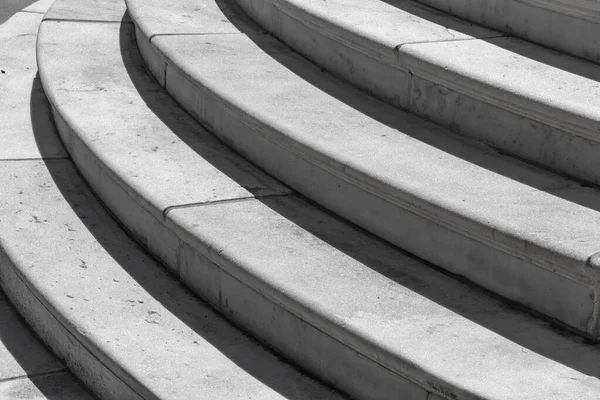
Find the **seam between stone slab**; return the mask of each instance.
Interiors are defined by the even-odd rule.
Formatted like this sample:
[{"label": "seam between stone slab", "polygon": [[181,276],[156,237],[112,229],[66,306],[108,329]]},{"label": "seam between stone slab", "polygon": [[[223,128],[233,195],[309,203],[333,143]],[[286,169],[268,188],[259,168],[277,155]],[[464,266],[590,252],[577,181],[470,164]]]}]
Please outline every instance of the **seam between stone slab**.
[{"label": "seam between stone slab", "polygon": [[57,18],[45,18],[42,22],[63,22],[84,23],[88,23],[111,24],[133,24],[133,21],[121,20],[118,21],[114,20],[95,20],[79,19],[63,18],[65,19]]},{"label": "seam between stone slab", "polygon": [[44,377],[49,376],[62,374],[70,372],[66,367],[61,367],[63,368],[51,371],[32,374],[26,374],[13,377],[6,378],[0,379],[0,384],[3,383],[19,380],[24,380],[32,378]]},{"label": "seam between stone slab", "polygon": [[68,156],[55,156],[53,157],[43,157],[21,158],[16,158],[0,159],[0,162],[10,162],[29,161],[41,161],[62,160],[68,160],[72,159]]},{"label": "seam between stone slab", "polygon": [[254,196],[246,196],[235,198],[211,201],[192,203],[183,204],[170,206],[164,209],[163,213],[163,217],[165,221],[171,211],[196,207],[201,207],[206,206],[217,205],[227,203],[233,203],[242,202],[250,200],[255,200],[278,197],[287,197],[297,195],[293,192],[281,194],[277,193]]},{"label": "seam between stone slab", "polygon": [[245,35],[244,33],[240,32],[219,32],[211,33],[213,32],[208,33],[204,32],[204,33],[200,32],[196,33],[191,33],[187,32],[189,33],[159,33],[153,34],[147,39],[150,41],[156,37],[163,36],[196,36],[219,35]]},{"label": "seam between stone slab", "polygon": [[46,14],[46,12],[34,11],[24,10],[22,10],[17,13],[27,13],[38,14],[42,14],[42,15]]},{"label": "seam between stone slab", "polygon": [[[559,107],[544,106],[540,107],[538,102],[526,99],[527,103],[524,107],[517,102],[513,101],[515,97],[519,100],[524,100],[525,96],[508,92],[500,88],[493,87],[474,78],[464,77],[449,71],[439,65],[426,62],[418,62],[413,55],[404,55],[399,51],[398,58],[409,72],[429,81],[438,84],[487,104],[498,107],[514,114],[551,126],[594,142],[600,143],[600,135],[593,129],[588,129],[580,124],[567,121],[572,113]],[[412,46],[428,45],[436,42],[421,42]],[[504,36],[490,38],[489,40],[506,38]],[[547,107],[552,108],[549,113],[542,109]],[[559,110],[560,118],[555,117]],[[482,39],[475,39],[482,42]]]},{"label": "seam between stone slab", "polygon": [[[301,19],[288,9],[287,9],[279,3],[275,3],[271,0],[264,0],[270,2],[272,6],[290,18],[312,30],[314,30],[332,40],[334,40],[351,49],[369,57],[373,57],[376,59],[382,59],[387,64],[397,69],[404,70],[396,61],[382,54],[378,54],[371,51],[369,47],[357,45],[351,40],[346,40],[345,36],[337,34],[334,30],[330,29],[312,21]],[[439,40],[427,42],[416,42],[419,43],[426,43],[461,41],[476,40],[480,38],[476,37],[471,37],[471,38]],[[333,26],[338,26],[342,31],[347,32],[347,29],[333,22]],[[503,33],[499,32],[497,36],[490,36],[489,38],[502,37],[506,35]],[[405,45],[411,43],[404,43],[406,44],[395,45],[394,50]],[[309,10],[304,13],[313,15]],[[363,37],[363,35],[358,35],[353,33],[352,35]],[[482,36],[481,39],[489,39],[486,37]]]},{"label": "seam between stone slab", "polygon": [[408,42],[400,44],[394,47],[394,50],[399,51],[403,47],[409,45],[413,45],[433,43],[457,42],[480,40],[496,39],[503,38],[509,36],[506,34],[502,34],[500,35],[495,35],[486,37],[476,38],[475,37],[471,38],[465,38],[447,39],[427,41],[420,41]]},{"label": "seam between stone slab", "polygon": [[72,339],[76,341],[84,350],[108,371],[118,380],[120,381],[134,393],[141,398],[145,397],[125,380],[123,380],[118,370],[120,366],[116,364],[117,371],[105,362],[106,357],[99,357],[94,350],[89,348],[88,344],[81,340],[80,341],[81,332],[80,334],[74,326],[72,329],[63,322],[63,315],[59,312],[54,313],[46,300],[37,289],[33,289],[27,280],[22,275],[20,270],[7,253],[6,256],[10,261],[8,267],[12,270],[16,277],[22,284],[26,288],[29,293],[51,317],[59,325],[67,332],[68,332]]}]

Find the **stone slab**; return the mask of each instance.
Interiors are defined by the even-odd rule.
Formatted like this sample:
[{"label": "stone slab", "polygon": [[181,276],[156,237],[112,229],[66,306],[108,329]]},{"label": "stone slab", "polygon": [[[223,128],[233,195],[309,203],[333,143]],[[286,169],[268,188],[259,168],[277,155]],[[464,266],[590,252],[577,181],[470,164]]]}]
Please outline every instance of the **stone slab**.
[{"label": "stone slab", "polygon": [[101,22],[130,22],[130,20],[124,0],[114,1],[116,0],[101,0],[95,1],[92,8],[88,3],[76,0],[62,0],[55,2],[45,15],[44,20],[90,21]]},{"label": "stone slab", "polygon": [[[312,380],[233,327],[207,305],[199,301],[130,238],[108,214],[78,174],[71,161],[47,161],[0,162],[0,184],[4,189],[0,202],[0,228],[3,251],[0,256],[2,282],[14,293],[21,293],[15,303],[28,306],[29,321],[91,388],[108,398],[204,399],[239,398],[266,399],[303,398],[335,400],[343,397]],[[28,290],[19,291],[24,282]],[[44,307],[34,306],[40,300]]]},{"label": "stone slab", "polygon": [[[406,377],[440,398],[457,399],[482,398],[486,399],[593,398],[600,393],[598,349],[576,336],[550,329],[548,324],[512,308],[501,301],[431,268],[294,197],[266,199],[224,203],[173,210],[169,214],[170,223],[195,252],[181,251],[181,275],[186,283],[205,296],[224,313],[264,335],[277,346],[291,346],[295,359],[320,359],[317,368],[338,371],[348,368],[349,357],[340,350],[341,343],[399,375]],[[408,398],[421,398],[416,393],[393,392],[381,374],[375,380],[358,365],[347,375],[352,382],[339,381],[342,385],[373,389],[369,385],[380,381],[378,388],[363,398],[396,398],[401,393]],[[314,327],[320,331],[319,336],[311,332]],[[287,316],[279,308],[286,309],[292,317]]]},{"label": "stone slab", "polygon": [[[590,296],[598,272],[596,266],[584,270],[580,268],[597,250],[598,224],[588,222],[600,220],[597,207],[588,208],[570,200],[584,189],[579,184],[500,155],[489,148],[470,143],[433,124],[385,105],[333,79],[297,55],[285,50],[269,37],[250,37],[238,35],[188,36],[157,36],[152,42],[167,61],[167,88],[187,110],[252,161],[309,197],[380,236],[438,265],[465,276],[503,295],[553,316],[593,335],[594,306]],[[549,192],[556,188],[570,188],[562,198]],[[565,295],[548,297],[548,287],[564,291]]]},{"label": "stone slab", "polygon": [[318,1],[274,0],[265,1],[239,0],[238,4],[271,33],[316,63],[367,91],[373,93],[398,107],[406,108],[406,101],[408,86],[408,72],[399,68],[396,62],[398,48],[407,43],[452,40],[467,40],[477,37],[493,37],[501,34],[455,18],[451,18],[431,8],[424,7],[413,1],[334,1],[322,2]]},{"label": "stone slab", "polygon": [[[593,109],[599,89],[596,84],[599,69],[595,65],[514,39],[504,38],[498,33],[481,33],[464,21],[457,23],[455,17],[411,2],[371,0],[347,7],[348,2],[277,0],[266,1],[238,0],[239,4],[273,34],[323,67],[395,106],[406,109],[479,140],[485,140],[507,152],[577,178],[596,183],[600,182],[595,154],[600,138],[598,134],[600,115]],[[517,19],[500,10],[494,14],[513,20],[523,19],[525,25],[533,26],[525,12],[517,12]],[[481,1],[474,9],[484,4],[496,10],[489,1]],[[583,30],[590,41],[599,36]],[[527,2],[508,0],[512,4],[522,6]],[[457,2],[446,2],[443,7],[450,7]],[[463,7],[471,7],[471,2],[463,2]],[[569,23],[558,25],[564,30]],[[399,37],[406,34],[406,41]]]},{"label": "stone slab", "polygon": [[32,13],[18,13],[0,27],[0,46],[3,50],[0,54],[0,104],[2,115],[0,122],[0,159],[28,159],[45,157],[49,158],[66,157],[67,153],[63,147],[54,129],[49,106],[40,83],[36,77],[37,73],[35,46],[38,27],[43,15]]}]

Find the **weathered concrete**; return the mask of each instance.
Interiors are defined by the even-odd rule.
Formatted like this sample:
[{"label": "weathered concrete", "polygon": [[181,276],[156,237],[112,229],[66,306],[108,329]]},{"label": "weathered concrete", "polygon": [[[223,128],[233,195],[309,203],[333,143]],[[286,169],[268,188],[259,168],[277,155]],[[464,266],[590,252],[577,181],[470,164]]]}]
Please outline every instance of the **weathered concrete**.
[{"label": "weathered concrete", "polygon": [[[600,71],[598,66],[514,39],[503,39],[499,33],[481,32],[464,22],[458,24],[454,17],[405,1],[367,0],[341,11],[347,2],[280,0],[257,1],[239,0],[239,4],[268,30],[322,66],[394,105],[404,108],[479,140],[485,140],[507,152],[581,179],[600,184],[600,174],[595,150],[600,142],[600,113],[594,110],[595,99],[600,95],[600,86],[596,84]],[[407,21],[412,21],[407,32],[415,32],[414,41],[407,41],[399,27],[407,26]],[[460,33],[451,38],[441,34],[448,25]],[[490,75],[480,75],[482,65],[489,70]],[[345,21],[357,21],[351,25]]]},{"label": "weathered concrete", "polygon": [[[333,79],[267,35],[206,35],[157,35],[151,43],[157,50],[144,55],[160,54],[165,59],[167,90],[189,111],[242,154],[293,187],[332,210],[399,246],[437,265],[464,276],[496,292],[560,320],[594,337],[598,334],[596,297],[598,266],[593,262],[582,268],[598,250],[597,239],[600,233],[598,210],[572,199],[584,196],[600,199],[598,192],[586,190],[575,183],[496,154],[488,148],[475,146],[430,123],[387,106]],[[558,197],[554,191],[565,188]],[[131,8],[134,21],[138,14]]]},{"label": "weathered concrete", "polygon": [[600,58],[600,8],[597,1],[591,0],[487,0],[474,2],[469,0],[418,0],[420,2],[480,24],[486,25],[540,44],[598,62]]}]

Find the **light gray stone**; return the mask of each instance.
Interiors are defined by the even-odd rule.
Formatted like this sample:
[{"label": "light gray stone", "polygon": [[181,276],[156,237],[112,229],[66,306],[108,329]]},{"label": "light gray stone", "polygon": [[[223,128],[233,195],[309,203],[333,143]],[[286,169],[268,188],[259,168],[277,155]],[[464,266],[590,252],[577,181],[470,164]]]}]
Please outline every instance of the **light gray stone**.
[{"label": "light gray stone", "polygon": [[[423,393],[394,388],[383,371],[365,367],[365,360],[370,360],[447,399],[468,399],[475,392],[479,398],[492,399],[587,398],[592,398],[599,393],[598,349],[580,339],[551,330],[546,323],[510,308],[506,304],[433,269],[293,197],[231,202],[174,210],[169,213],[170,222],[190,247],[182,249],[182,278],[224,313],[275,345],[295,360],[311,366],[321,377],[337,372],[349,379],[340,379],[337,384],[363,398],[422,398]],[[350,347],[359,355],[349,356],[340,344]]]},{"label": "light gray stone", "polygon": [[[356,85],[396,106],[410,110],[460,132],[491,143],[510,153],[584,180],[600,183],[596,154],[600,117],[594,108],[600,89],[596,83],[600,74],[598,66],[514,39],[504,38],[496,32],[483,30],[451,16],[411,2],[370,0],[353,3],[332,1],[258,0],[238,0],[239,4],[268,30],[307,57]],[[599,36],[591,33],[584,25],[566,21],[560,23],[554,18],[540,16],[541,21],[552,20],[550,24],[529,21],[531,13],[521,9],[508,13],[505,6],[510,3],[512,7],[540,7],[555,8],[562,3],[562,13],[578,13],[578,18],[595,19],[593,11],[587,16],[577,10],[594,10],[595,5],[588,1],[576,2],[571,9],[561,1],[546,2],[505,0],[472,2],[458,0],[446,2],[442,7],[475,10],[485,7],[487,13],[530,27],[536,25],[555,25],[556,34],[539,33],[544,37],[582,35],[592,44]],[[560,34],[570,25],[582,26],[565,35]]]},{"label": "light gray stone", "polygon": [[23,9],[23,11],[37,13],[42,13],[42,14],[46,13],[55,1],[56,0],[39,0],[28,6]]},{"label": "light gray stone", "polygon": [[[328,208],[401,247],[437,265],[462,275],[494,291],[567,323],[592,336],[596,335],[596,306],[593,299],[599,267],[581,268],[598,250],[597,240],[600,217],[597,207],[588,208],[570,200],[585,190],[576,183],[531,167],[460,139],[440,127],[389,107],[323,74],[318,68],[283,48],[267,36],[250,37],[238,35],[156,37],[152,42],[167,59],[167,89],[190,112],[241,153],[280,179]],[[569,187],[564,197],[555,196],[551,190]],[[587,196],[599,197],[598,191],[592,191]]]},{"label": "light gray stone", "polygon": [[55,2],[45,15],[44,20],[90,21],[101,22],[130,22],[129,15],[126,13],[127,9],[124,0],[98,0],[93,3],[93,6],[88,2],[76,0],[61,0]]},{"label": "light gray stone", "polygon": [[67,152],[63,147],[54,129],[49,106],[42,89],[39,81],[36,77],[37,71],[35,48],[37,30],[43,15],[32,13],[18,13],[0,26],[0,71],[0,107],[2,118],[0,118],[0,159],[21,159],[67,157]]}]

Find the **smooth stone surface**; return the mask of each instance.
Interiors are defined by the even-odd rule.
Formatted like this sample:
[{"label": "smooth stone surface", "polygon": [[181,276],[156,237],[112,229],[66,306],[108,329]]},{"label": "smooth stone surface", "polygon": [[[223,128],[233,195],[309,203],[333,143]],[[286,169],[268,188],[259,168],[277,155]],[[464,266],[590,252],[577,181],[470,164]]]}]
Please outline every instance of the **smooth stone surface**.
[{"label": "smooth stone surface", "polygon": [[[36,77],[37,71],[35,48],[38,27],[43,15],[32,13],[18,13],[0,27],[0,71],[0,107],[1,112],[0,125],[0,159],[28,159],[44,157],[53,158],[63,158],[68,155],[55,132],[50,110],[40,83]],[[44,131],[37,141],[31,134],[33,129]]]},{"label": "smooth stone surface", "polygon": [[4,400],[21,400],[25,399],[30,400],[94,400],[68,373],[59,373],[50,375],[38,376],[27,379],[20,379],[3,382],[0,382],[0,397]]},{"label": "smooth stone surface", "polygon": [[[227,314],[259,331],[275,343],[293,341],[297,358],[316,358],[323,360],[316,368],[343,371],[347,362],[338,345],[327,343],[331,337],[391,370],[448,399],[488,399],[593,398],[600,392],[598,349],[575,336],[554,331],[545,323],[520,312],[470,286],[422,264],[393,248],[292,197],[224,203],[174,210],[169,213],[169,219],[185,241],[197,251],[196,256],[184,255],[180,258],[186,265],[181,267],[183,279]],[[325,333],[318,335],[265,306],[257,292],[301,320]],[[246,292],[228,281],[247,283],[253,294],[240,299]],[[372,383],[367,374],[357,373],[357,385]],[[378,394],[386,398],[388,386],[381,385]]]},{"label": "smooth stone surface", "polygon": [[[581,269],[589,257],[597,252],[599,231],[600,214],[596,207],[589,208],[571,200],[583,189],[576,183],[501,156],[488,148],[475,146],[457,138],[440,127],[389,107],[330,78],[313,65],[287,51],[267,36],[248,37],[239,35],[183,36],[158,36],[152,41],[167,60],[167,89],[194,115],[251,160],[317,202],[399,246],[453,272],[463,275],[508,298],[523,303],[592,335],[596,335],[596,310],[592,293],[596,286],[597,266]],[[557,188],[571,188],[561,197],[548,193]]]},{"label": "smooth stone surface", "polygon": [[[4,282],[15,272],[31,291],[19,301],[27,303],[29,298],[42,300],[45,311],[31,317],[33,325],[40,329],[70,367],[81,373],[81,378],[96,391],[104,385],[107,392],[99,392],[103,398],[137,398],[136,392],[145,399],[267,399],[300,398],[334,400],[342,397],[312,380],[233,327],[206,305],[198,300],[133,241],[105,211],[69,161],[0,163],[0,185],[5,189],[0,201],[0,229],[4,251],[0,273]],[[68,340],[51,324],[39,324],[49,312],[71,336]]]},{"label": "smooth stone surface", "polygon": [[124,1],[122,0],[117,1],[113,0],[98,0],[94,2],[93,6],[78,0],[61,0],[55,2],[44,17],[44,20],[90,21],[101,22],[126,22],[130,21]]}]

